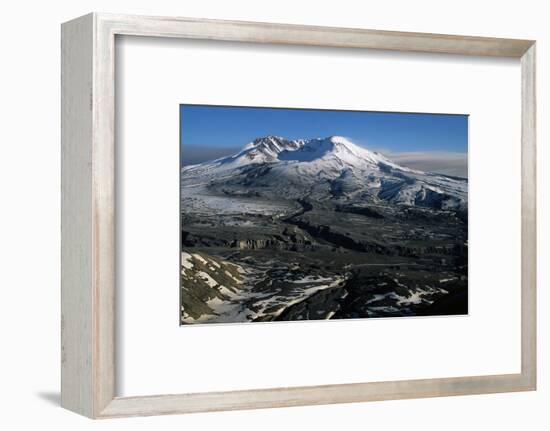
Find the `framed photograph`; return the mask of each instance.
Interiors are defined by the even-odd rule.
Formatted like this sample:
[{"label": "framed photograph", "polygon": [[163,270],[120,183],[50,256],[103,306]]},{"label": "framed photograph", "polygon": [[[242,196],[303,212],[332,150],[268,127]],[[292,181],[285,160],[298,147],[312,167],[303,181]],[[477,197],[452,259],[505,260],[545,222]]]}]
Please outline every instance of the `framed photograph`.
[{"label": "framed photograph", "polygon": [[92,13],[62,25],[62,406],[92,418],[101,418],[536,390],[536,302],[535,41],[194,19],[125,16]]},{"label": "framed photograph", "polygon": [[[181,135],[181,324],[256,322],[448,315],[468,315],[468,196],[467,161],[468,115],[455,115],[244,107],[182,105],[180,109]],[[327,135],[336,129],[374,142],[393,159],[342,136]],[[264,134],[268,131],[279,131],[292,138]],[[425,148],[434,146],[433,154],[424,154]],[[257,137],[247,143],[248,136]]]}]

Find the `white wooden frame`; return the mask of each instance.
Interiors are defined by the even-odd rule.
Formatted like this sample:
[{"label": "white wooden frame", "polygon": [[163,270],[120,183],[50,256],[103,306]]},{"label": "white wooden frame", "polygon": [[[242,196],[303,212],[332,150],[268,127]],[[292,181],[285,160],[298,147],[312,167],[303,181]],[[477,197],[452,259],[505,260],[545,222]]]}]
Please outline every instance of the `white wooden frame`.
[{"label": "white wooden frame", "polygon": [[[92,418],[100,418],[321,404],[536,390],[536,218],[535,41],[289,25],[246,22],[112,15],[92,13],[62,25],[62,363],[61,398],[63,407]],[[515,374],[362,383],[191,394],[119,397],[115,393],[115,231],[115,35],[130,35],[357,48],[521,58],[522,75],[522,228],[521,272],[522,276],[521,333],[521,373]]]}]

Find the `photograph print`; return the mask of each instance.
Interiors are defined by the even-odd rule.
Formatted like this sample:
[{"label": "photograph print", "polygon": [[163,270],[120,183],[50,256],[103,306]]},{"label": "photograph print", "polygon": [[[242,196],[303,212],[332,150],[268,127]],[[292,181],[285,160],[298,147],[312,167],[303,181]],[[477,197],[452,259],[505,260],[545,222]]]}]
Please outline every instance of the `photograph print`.
[{"label": "photograph print", "polygon": [[468,314],[468,115],[195,105],[180,104],[180,324],[234,323],[377,318]]}]

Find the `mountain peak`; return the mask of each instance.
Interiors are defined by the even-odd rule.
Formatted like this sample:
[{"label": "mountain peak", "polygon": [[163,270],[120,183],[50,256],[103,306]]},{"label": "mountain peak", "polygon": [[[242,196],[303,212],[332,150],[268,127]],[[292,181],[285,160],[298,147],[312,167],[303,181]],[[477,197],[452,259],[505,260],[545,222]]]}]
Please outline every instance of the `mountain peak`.
[{"label": "mountain peak", "polygon": [[267,162],[276,160],[279,154],[285,151],[295,151],[303,145],[304,141],[300,140],[291,140],[275,135],[268,135],[263,137],[257,138],[244,147],[240,154],[250,160],[254,160],[263,162]]},{"label": "mountain peak", "polygon": [[194,185],[208,184],[214,188],[218,181],[225,187],[230,183],[236,187],[255,188],[259,194],[272,189],[284,196],[291,192],[298,197],[315,190],[322,195],[330,188],[330,196],[345,199],[359,199],[370,196],[385,201],[408,205],[425,205],[444,208],[464,208],[467,204],[465,198],[468,184],[433,174],[428,174],[398,165],[380,154],[367,149],[342,136],[334,135],[321,138],[291,140],[280,136],[268,135],[253,140],[237,154],[201,164],[182,168],[182,173],[185,183]]},{"label": "mountain peak", "polygon": [[337,135],[333,135],[326,138],[324,139],[328,140],[333,143],[338,144],[336,143],[347,144],[351,144],[351,142],[346,138],[342,136]]},{"label": "mountain peak", "polygon": [[244,150],[255,148],[268,148],[272,150],[284,151],[288,150],[292,151],[308,144],[318,145],[321,143],[329,143],[337,145],[343,145],[349,148],[358,147],[348,139],[342,136],[336,135],[327,136],[327,137],[307,139],[290,139],[276,135],[268,135],[256,138],[254,140],[244,147]]},{"label": "mountain peak", "polygon": [[323,138],[319,138],[297,141],[301,144],[295,148],[286,149],[278,154],[277,158],[281,161],[288,161],[311,162],[315,160],[332,160],[341,165],[360,167],[370,166],[375,168],[381,165],[394,168],[406,169],[398,166],[380,154],[369,150],[352,142],[347,138],[337,135],[334,135]]},{"label": "mountain peak", "polygon": [[404,171],[409,169],[397,165],[380,154],[371,151],[354,143],[348,138],[337,135],[333,135],[321,138],[303,139],[289,139],[275,135],[267,135],[255,139],[248,144],[238,153],[212,162],[222,169],[232,169],[251,164],[278,163],[297,164],[308,164],[312,168],[322,170],[340,170],[348,168],[355,168],[361,170],[375,170],[392,168]]},{"label": "mountain peak", "polygon": [[252,143],[256,144],[260,144],[264,142],[271,141],[287,141],[287,139],[281,136],[273,135],[265,135],[267,136],[258,137],[253,140]]},{"label": "mountain peak", "polygon": [[336,149],[346,149],[354,153],[358,156],[362,156],[366,153],[371,154],[375,154],[369,150],[354,143],[347,138],[342,136],[335,135],[325,138],[325,139],[334,145]]}]

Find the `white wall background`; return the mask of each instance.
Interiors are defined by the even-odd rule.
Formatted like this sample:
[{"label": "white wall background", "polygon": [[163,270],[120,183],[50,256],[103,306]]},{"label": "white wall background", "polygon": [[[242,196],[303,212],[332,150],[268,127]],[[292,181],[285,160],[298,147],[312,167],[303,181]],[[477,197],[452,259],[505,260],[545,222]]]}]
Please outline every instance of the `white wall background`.
[{"label": "white wall background", "polygon": [[[0,188],[2,206],[0,212],[0,284],[3,293],[0,304],[1,351],[0,360],[1,428],[11,429],[44,427],[60,430],[164,429],[308,429],[327,430],[369,427],[416,430],[515,429],[546,430],[550,424],[547,409],[550,399],[550,379],[547,368],[550,298],[544,288],[550,281],[550,272],[545,264],[550,254],[549,213],[548,202],[550,157],[544,141],[550,124],[546,106],[550,93],[546,80],[550,70],[550,33],[545,2],[530,0],[512,2],[463,0],[459,2],[419,0],[388,0],[384,2],[346,1],[331,2],[287,0],[257,2],[241,0],[201,0],[182,2],[159,0],[85,0],[78,2],[64,0],[55,2],[21,1],[4,4],[0,29],[3,56],[0,84]],[[59,105],[60,23],[93,10],[109,12],[220,18],[383,29],[538,39],[539,195],[539,388],[537,392],[339,405],[149,418],[139,418],[93,422],[61,409],[59,405],[59,145]]]}]

